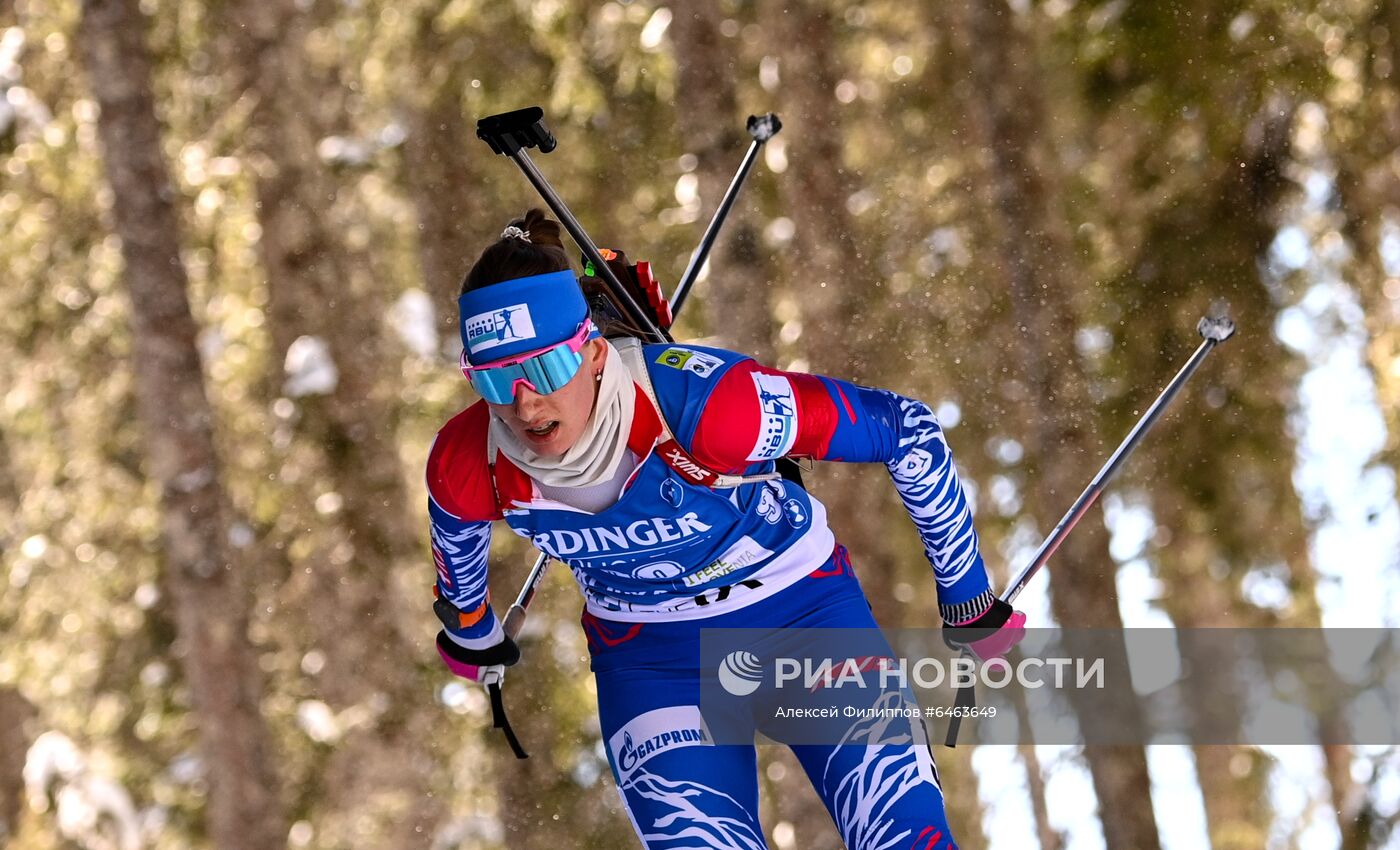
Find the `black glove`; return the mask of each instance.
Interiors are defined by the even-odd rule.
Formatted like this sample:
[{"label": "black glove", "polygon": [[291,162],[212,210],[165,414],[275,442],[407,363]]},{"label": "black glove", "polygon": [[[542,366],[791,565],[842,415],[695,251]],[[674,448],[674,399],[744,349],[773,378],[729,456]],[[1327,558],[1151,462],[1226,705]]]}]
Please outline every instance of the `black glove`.
[{"label": "black glove", "polygon": [[502,641],[484,649],[476,650],[466,648],[453,641],[445,631],[439,631],[436,641],[438,650],[444,662],[455,675],[475,681],[480,681],[488,669],[495,667],[502,668],[512,666],[520,660],[521,655],[518,645],[508,636],[504,636]]}]

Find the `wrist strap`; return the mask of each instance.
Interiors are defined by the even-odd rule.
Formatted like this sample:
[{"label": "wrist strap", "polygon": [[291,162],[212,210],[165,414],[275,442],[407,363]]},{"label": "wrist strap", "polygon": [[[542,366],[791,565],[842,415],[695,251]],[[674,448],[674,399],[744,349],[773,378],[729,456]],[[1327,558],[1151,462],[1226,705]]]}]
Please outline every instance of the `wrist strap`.
[{"label": "wrist strap", "polygon": [[528,755],[523,749],[508,720],[504,704],[501,686],[499,682],[492,682],[487,687],[491,705],[493,728],[501,729],[514,753],[518,759],[527,759]]},{"label": "wrist strap", "polygon": [[955,748],[964,709],[976,706],[975,681],[961,686],[957,690],[955,701],[955,709],[951,718],[945,739],[945,746],[949,748]]}]

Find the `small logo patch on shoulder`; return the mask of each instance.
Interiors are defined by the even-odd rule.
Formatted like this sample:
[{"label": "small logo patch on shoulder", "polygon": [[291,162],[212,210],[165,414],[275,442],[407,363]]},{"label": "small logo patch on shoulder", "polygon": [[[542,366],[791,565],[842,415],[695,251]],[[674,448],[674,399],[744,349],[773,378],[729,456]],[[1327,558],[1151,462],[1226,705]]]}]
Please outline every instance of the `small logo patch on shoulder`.
[{"label": "small logo patch on shoulder", "polygon": [[655,361],[657,364],[694,373],[703,378],[708,378],[723,364],[722,360],[709,354],[681,347],[671,347],[662,352]]}]

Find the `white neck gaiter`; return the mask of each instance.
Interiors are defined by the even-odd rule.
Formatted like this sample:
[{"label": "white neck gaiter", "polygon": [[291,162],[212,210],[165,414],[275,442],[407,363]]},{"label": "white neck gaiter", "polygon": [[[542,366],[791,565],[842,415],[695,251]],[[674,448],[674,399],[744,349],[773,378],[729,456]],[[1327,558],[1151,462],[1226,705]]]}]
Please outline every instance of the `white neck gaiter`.
[{"label": "white neck gaiter", "polygon": [[557,457],[542,457],[517,438],[507,425],[493,414],[490,421],[491,437],[504,455],[540,484],[558,487],[587,487],[611,480],[627,451],[627,439],[630,434],[635,408],[635,397],[630,373],[611,343],[604,340],[607,350],[597,397],[590,420],[580,438],[564,455]]}]

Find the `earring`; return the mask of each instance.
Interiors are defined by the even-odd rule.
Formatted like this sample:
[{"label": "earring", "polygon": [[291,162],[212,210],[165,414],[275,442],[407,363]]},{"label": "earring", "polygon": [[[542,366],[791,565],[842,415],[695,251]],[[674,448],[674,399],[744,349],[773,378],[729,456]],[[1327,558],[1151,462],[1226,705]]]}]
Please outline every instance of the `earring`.
[{"label": "earring", "polygon": [[602,378],[601,372],[599,372],[594,375],[595,382],[601,382]]}]

